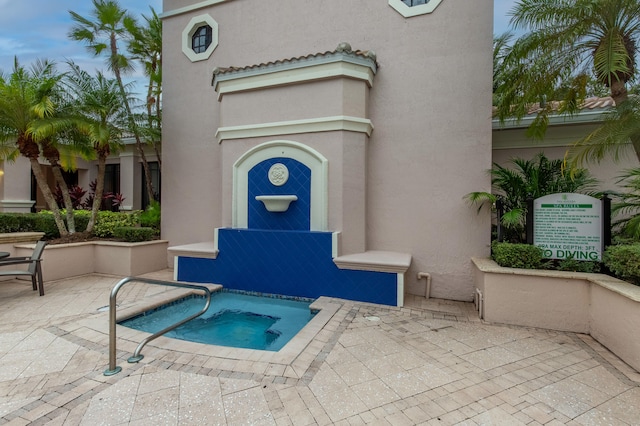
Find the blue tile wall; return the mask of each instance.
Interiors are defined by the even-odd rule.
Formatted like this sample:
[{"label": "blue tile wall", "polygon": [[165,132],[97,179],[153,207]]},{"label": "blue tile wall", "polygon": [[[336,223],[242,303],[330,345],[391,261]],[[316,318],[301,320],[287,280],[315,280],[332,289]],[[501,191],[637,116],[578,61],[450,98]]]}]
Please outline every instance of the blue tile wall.
[{"label": "blue tile wall", "polygon": [[[310,230],[311,189],[311,169],[302,163],[290,158],[270,158],[254,166],[248,173],[248,228],[253,229],[280,230]],[[268,212],[262,202],[254,199],[260,195],[296,195],[298,199],[290,204],[289,209],[285,212]],[[289,179],[283,186],[275,186],[269,181],[268,172],[271,166],[276,163],[282,163],[289,169]]]},{"label": "blue tile wall", "polygon": [[332,259],[332,234],[327,232],[255,230],[251,229],[219,229],[218,238],[219,255],[216,260],[184,257],[178,258],[178,279],[182,281],[212,283],[222,284],[225,288],[311,298],[326,296],[390,305],[397,305],[396,273],[344,270],[337,268]]}]

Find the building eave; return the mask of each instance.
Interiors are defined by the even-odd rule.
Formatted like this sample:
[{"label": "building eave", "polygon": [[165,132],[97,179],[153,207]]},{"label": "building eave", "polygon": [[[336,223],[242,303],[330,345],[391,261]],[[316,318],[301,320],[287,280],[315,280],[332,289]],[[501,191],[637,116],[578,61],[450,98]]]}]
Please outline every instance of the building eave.
[{"label": "building eave", "polygon": [[[549,126],[575,125],[580,124],[591,124],[601,122],[603,122],[609,110],[601,110],[599,111],[587,111],[572,115],[563,115],[555,114],[549,116]],[[492,119],[492,130],[503,130],[528,128],[533,123],[536,118],[536,115],[530,115],[518,120],[514,118],[508,119],[503,122],[496,118]]]}]

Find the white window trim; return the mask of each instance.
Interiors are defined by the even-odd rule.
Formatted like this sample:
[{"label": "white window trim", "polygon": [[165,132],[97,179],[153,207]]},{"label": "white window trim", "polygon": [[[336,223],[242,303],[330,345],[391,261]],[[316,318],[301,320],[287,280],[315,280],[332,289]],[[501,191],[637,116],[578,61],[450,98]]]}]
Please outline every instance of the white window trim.
[{"label": "white window trim", "polygon": [[311,169],[311,198],[310,231],[326,231],[328,227],[328,161],[322,154],[310,147],[298,142],[283,140],[276,140],[259,145],[249,150],[236,161],[233,167],[233,189],[232,212],[232,228],[248,228],[248,173],[256,165],[265,160],[277,157],[291,158],[300,162]]},{"label": "white window trim", "polygon": [[[192,18],[182,32],[182,52],[188,57],[191,62],[206,60],[211,56],[218,44],[218,24],[209,14],[204,14]],[[210,26],[212,30],[212,38],[210,46],[203,52],[197,54],[192,47],[192,38],[198,28],[199,28],[205,25]]]},{"label": "white window trim", "polygon": [[441,2],[443,0],[431,0],[427,4],[412,6],[413,7],[408,6],[400,0],[388,0],[389,6],[390,6],[399,13],[406,18],[432,13],[437,7]]}]

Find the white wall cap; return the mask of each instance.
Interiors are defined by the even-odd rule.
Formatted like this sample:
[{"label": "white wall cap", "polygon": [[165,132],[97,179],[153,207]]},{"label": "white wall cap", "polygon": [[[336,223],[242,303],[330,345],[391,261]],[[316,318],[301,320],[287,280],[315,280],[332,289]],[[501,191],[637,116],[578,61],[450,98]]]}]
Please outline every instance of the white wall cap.
[{"label": "white wall cap", "polygon": [[218,250],[214,248],[214,241],[204,242],[176,246],[168,247],[167,251],[174,256],[184,256],[202,258],[210,258],[215,259],[218,254]]},{"label": "white wall cap", "polygon": [[365,251],[367,252],[340,256],[333,259],[334,263],[341,269],[361,270],[370,271],[398,273],[404,273],[409,267],[413,258],[409,253],[404,253],[385,251]]}]

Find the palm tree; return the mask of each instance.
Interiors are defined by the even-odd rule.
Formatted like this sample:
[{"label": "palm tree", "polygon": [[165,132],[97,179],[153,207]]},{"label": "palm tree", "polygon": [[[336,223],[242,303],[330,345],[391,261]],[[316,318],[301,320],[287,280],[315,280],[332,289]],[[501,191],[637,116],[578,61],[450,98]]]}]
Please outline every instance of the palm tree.
[{"label": "palm tree", "polygon": [[147,25],[137,27],[133,33],[133,38],[129,44],[129,51],[134,59],[142,63],[145,74],[148,78],[146,109],[146,126],[143,130],[146,138],[154,148],[159,163],[161,166],[161,156],[159,148],[161,136],[161,108],[162,78],[162,22],[154,9],[150,7],[151,13],[150,17],[142,15]]},{"label": "palm tree", "polygon": [[[0,138],[3,142],[1,151],[5,160],[15,158],[17,152],[29,160],[37,183],[49,208],[52,212],[57,227],[62,237],[68,235],[68,231],[39,161],[42,147],[43,155],[49,158],[55,175],[59,165],[56,161],[56,149],[53,141],[57,131],[56,126],[43,126],[43,124],[55,120],[57,104],[55,100],[61,75],[56,73],[54,64],[47,61],[38,61],[28,70],[20,66],[16,57],[12,72],[8,77],[0,73]],[[65,183],[61,174],[55,178],[60,183]],[[9,146],[7,142],[13,142],[14,150]],[[35,131],[36,126],[40,126],[41,131]],[[74,213],[71,208],[71,218]],[[73,220],[71,224],[73,231]]]},{"label": "palm tree", "polygon": [[509,32],[506,32],[498,36],[494,36],[493,41],[493,95],[494,93],[493,105],[497,105],[498,101],[496,97],[499,95],[498,88],[504,84],[503,78],[507,73],[505,68],[505,56],[509,53],[511,41],[513,38],[513,33]]},{"label": "palm tree", "polygon": [[154,195],[150,172],[144,151],[139,127],[135,119],[122,77],[122,75],[132,71],[133,65],[127,56],[121,53],[119,42],[128,42],[137,31],[137,22],[126,10],[121,8],[117,0],[92,0],[93,6],[90,18],[86,18],[72,11],[69,12],[75,24],[69,33],[71,39],[85,43],[88,50],[97,56],[106,51],[108,67],[114,74],[120,90],[123,103],[127,114],[128,126],[136,141],[137,150],[141,158],[146,178],[146,187],[151,201]]},{"label": "palm tree", "polygon": [[490,171],[493,193],[481,192],[468,193],[465,197],[470,203],[478,205],[478,211],[486,204],[492,205],[500,200],[504,208],[504,213],[501,218],[501,223],[509,234],[509,239],[519,242],[524,242],[524,235],[527,206],[527,199],[531,198],[535,199],[547,195],[557,193],[588,192],[594,189],[596,182],[586,169],[577,169],[572,176],[563,172],[563,160],[549,160],[543,153],[539,153],[534,159],[528,160],[521,158],[514,158],[510,162],[513,167],[505,167],[495,163]]},{"label": "palm tree", "polygon": [[[507,64],[506,73],[498,90],[497,116],[502,120],[512,117],[519,119],[525,116],[531,105],[539,102],[543,108],[534,122],[530,135],[542,137],[548,123],[548,115],[556,112],[570,114],[577,113],[586,94],[590,76],[606,87],[619,108],[628,100],[628,85],[637,75],[635,58],[638,52],[637,40],[640,35],[640,2],[636,0],[521,0],[513,7],[511,24],[515,29],[530,31],[517,40],[504,60]],[[587,143],[580,142],[577,151],[586,150],[583,159],[600,160],[604,152]],[[640,160],[640,137],[616,140],[617,145],[632,143],[636,154]],[[550,103],[544,103],[548,100],[562,100],[559,111],[554,111]],[[563,82],[563,98],[557,99],[558,89]]]},{"label": "palm tree", "polygon": [[107,78],[99,71],[94,77],[74,64],[69,62],[70,71],[64,80],[74,101],[76,113],[79,117],[77,121],[80,131],[86,134],[98,161],[98,171],[91,215],[86,231],[92,233],[102,201],[107,157],[113,152],[117,152],[122,146],[121,138],[123,129],[126,125],[126,110],[123,105],[120,89],[116,80]]},{"label": "palm tree", "polygon": [[620,201],[616,203],[612,206],[612,212],[620,217],[615,221],[614,226],[620,230],[622,235],[632,238],[637,241],[640,240],[640,168],[626,170],[621,176],[618,182],[623,188],[622,192],[614,194]]}]

